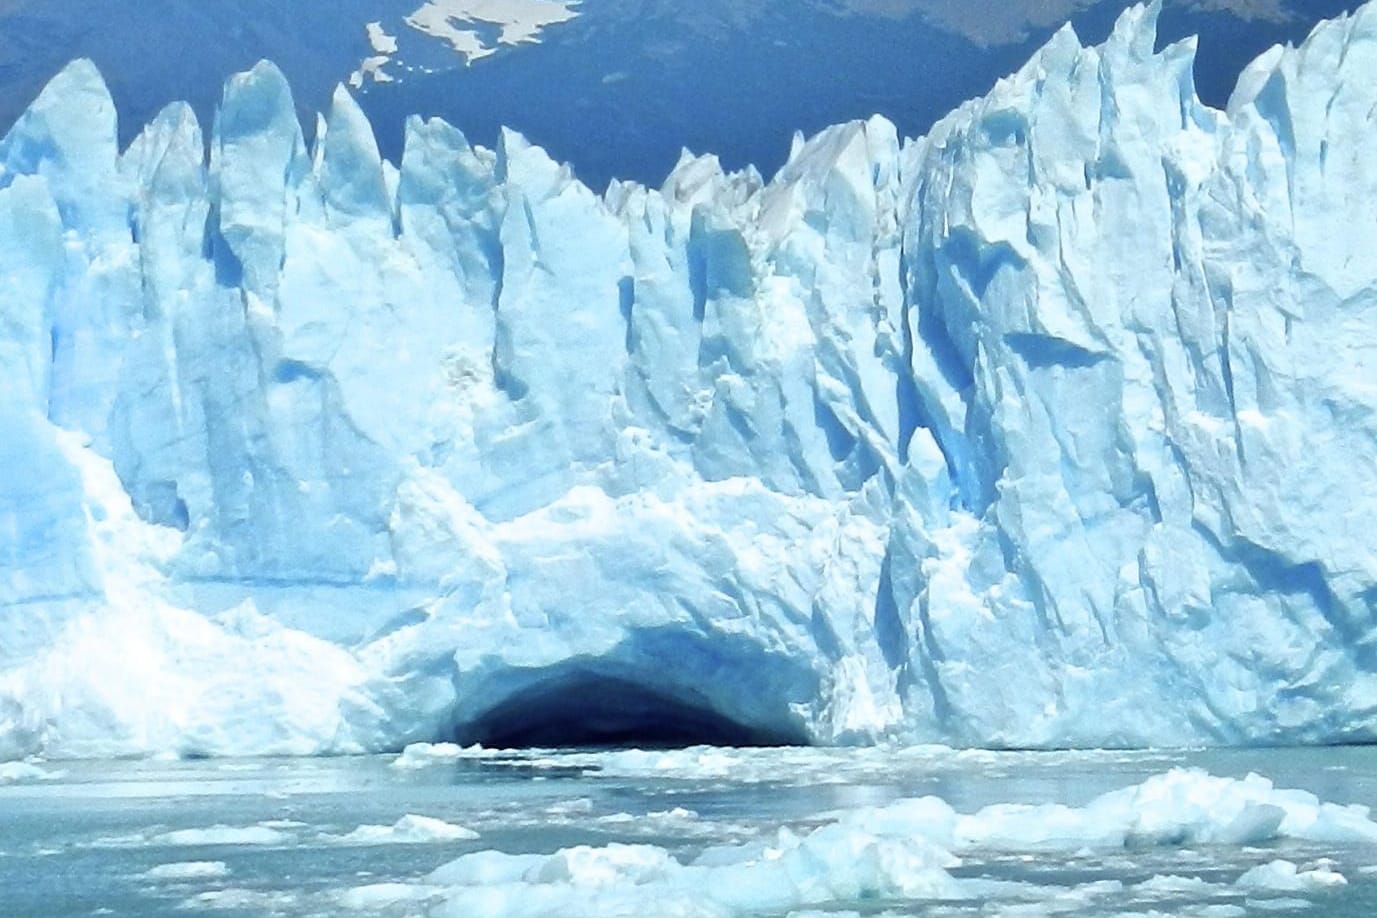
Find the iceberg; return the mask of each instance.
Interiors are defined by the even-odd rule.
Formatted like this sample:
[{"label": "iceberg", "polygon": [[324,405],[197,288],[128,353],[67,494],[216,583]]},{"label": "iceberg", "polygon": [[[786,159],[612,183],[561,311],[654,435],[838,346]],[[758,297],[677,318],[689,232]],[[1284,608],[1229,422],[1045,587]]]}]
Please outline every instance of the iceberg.
[{"label": "iceberg", "polygon": [[1131,8],[1097,48],[1064,28],[1019,71],[913,140],[879,117],[796,139],[787,165],[771,180],[686,153],[659,190],[615,181],[601,196],[515,132],[485,150],[442,121],[411,119],[399,164],[381,158],[367,119],[342,87],[307,143],[283,75],[267,62],[231,79],[208,133],[184,104],[167,108],[121,151],[112,99],[94,65],[78,60],[55,78],[0,143],[0,761],[39,756],[310,754],[398,750],[409,744],[558,745],[593,742],[920,743],[1023,748],[1377,740],[1377,386],[1377,168],[1377,3],[1251,64],[1223,112],[1203,106],[1192,88],[1193,41],[1156,49],[1157,4]]},{"label": "iceberg", "polygon": [[335,844],[371,846],[390,844],[421,844],[475,839],[480,836],[472,830],[431,817],[408,813],[392,825],[361,825],[349,832],[331,839]]}]

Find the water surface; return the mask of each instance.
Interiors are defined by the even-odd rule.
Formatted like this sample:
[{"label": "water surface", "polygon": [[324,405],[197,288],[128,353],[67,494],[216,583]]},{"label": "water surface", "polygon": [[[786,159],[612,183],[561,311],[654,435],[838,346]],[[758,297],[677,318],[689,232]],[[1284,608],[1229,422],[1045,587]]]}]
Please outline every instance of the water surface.
[{"label": "water surface", "polygon": [[[992,753],[943,750],[703,749],[672,753],[564,752],[475,753],[417,768],[395,768],[393,756],[303,760],[153,761],[41,763],[47,778],[32,776],[0,785],[0,912],[9,917],[103,915],[148,917],[214,910],[218,915],[347,915],[350,889],[420,881],[431,871],[467,853],[547,854],[577,845],[653,844],[685,864],[709,846],[774,839],[782,826],[804,834],[848,811],[933,794],[964,814],[995,803],[1084,805],[1099,795],[1184,765],[1239,779],[1252,771],[1341,805],[1377,802],[1377,748],[1175,752]],[[1106,914],[1371,916],[1377,911],[1377,850],[1371,845],[1281,839],[1258,845],[1165,845],[1148,849],[966,852],[953,876],[1013,882],[1013,893],[953,901],[836,901],[821,905],[834,913],[926,915]],[[1340,873],[1347,885],[1296,893],[1241,891],[1230,886],[1246,869],[1279,858]],[[408,814],[444,821],[466,837],[421,837],[358,836],[360,826],[391,827]],[[439,900],[379,902],[358,914],[423,915]],[[1201,888],[1148,894],[1143,882],[1162,875],[1199,879]]]}]

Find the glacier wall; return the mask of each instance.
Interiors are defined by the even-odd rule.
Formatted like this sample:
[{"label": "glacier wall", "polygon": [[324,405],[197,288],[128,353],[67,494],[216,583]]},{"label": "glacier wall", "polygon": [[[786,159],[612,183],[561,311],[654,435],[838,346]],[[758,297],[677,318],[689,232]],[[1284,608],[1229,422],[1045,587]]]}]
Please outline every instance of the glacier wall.
[{"label": "glacier wall", "polygon": [[268,63],[230,80],[208,141],[188,107],[170,106],[122,153],[110,94],[89,62],[59,74],[0,144],[0,755],[323,753],[395,748],[412,740],[519,735],[523,721],[598,719],[610,733],[695,711],[761,740],[826,743],[895,740],[1013,747],[1377,740],[1377,144],[1377,3],[1251,65],[1223,113],[1195,98],[1191,41],[1154,51],[1157,6],[1131,8],[1104,45],[1087,49],[1065,28],[1021,70],[912,141],[879,117],[796,140],[788,165],[770,181],[686,154],[660,190],[616,183],[600,198],[518,134],[482,150],[445,122],[412,119],[399,166],[380,159],[368,121],[342,89],[307,146],[282,75]]}]

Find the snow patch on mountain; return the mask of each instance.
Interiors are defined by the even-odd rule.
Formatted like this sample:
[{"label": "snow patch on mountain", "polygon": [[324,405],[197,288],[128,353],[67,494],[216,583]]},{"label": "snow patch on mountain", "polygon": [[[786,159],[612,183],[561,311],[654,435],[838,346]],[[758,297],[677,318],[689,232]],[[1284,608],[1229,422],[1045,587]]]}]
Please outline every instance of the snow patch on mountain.
[{"label": "snow patch on mountain", "polygon": [[356,89],[361,88],[367,80],[380,83],[393,82],[395,77],[383,69],[398,51],[398,42],[396,37],[388,34],[380,21],[366,23],[366,30],[370,46],[374,54],[364,59],[358,68],[348,78],[349,85]]},{"label": "snow patch on mountain", "polygon": [[[545,29],[577,19],[579,0],[427,0],[400,21],[410,32],[441,43],[468,65],[495,54],[504,47],[539,43]],[[366,31],[373,54],[364,59],[347,81],[356,89],[363,87],[366,81],[392,82],[399,78],[398,70],[407,71],[413,69],[399,52],[399,36],[388,34],[382,21],[366,23]]]}]

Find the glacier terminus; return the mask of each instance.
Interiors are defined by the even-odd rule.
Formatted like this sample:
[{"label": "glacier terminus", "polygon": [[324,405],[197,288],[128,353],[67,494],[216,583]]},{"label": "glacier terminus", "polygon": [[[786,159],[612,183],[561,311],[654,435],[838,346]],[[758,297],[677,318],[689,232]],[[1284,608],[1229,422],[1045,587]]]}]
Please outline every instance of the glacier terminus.
[{"label": "glacier terminus", "polygon": [[913,140],[879,117],[796,139],[787,165],[770,180],[687,152],[659,190],[615,181],[601,196],[515,132],[488,151],[442,120],[411,120],[399,164],[381,158],[368,120],[343,88],[306,143],[285,78],[268,62],[231,79],[208,131],[185,105],[170,106],[121,151],[112,99],[94,65],[79,60],[60,73],[0,142],[0,758],[310,754],[398,750],[410,742],[553,743],[681,731],[685,740],[814,744],[898,742],[1022,748],[1377,741],[1377,2],[1251,64],[1222,112],[1196,98],[1193,41],[1156,48],[1157,5],[1132,7],[1098,48],[1063,28],[1027,65]]}]

